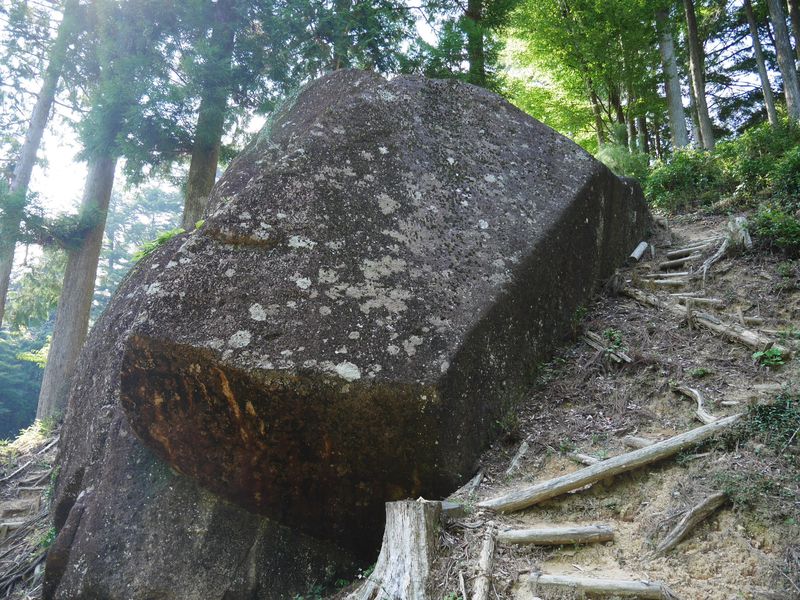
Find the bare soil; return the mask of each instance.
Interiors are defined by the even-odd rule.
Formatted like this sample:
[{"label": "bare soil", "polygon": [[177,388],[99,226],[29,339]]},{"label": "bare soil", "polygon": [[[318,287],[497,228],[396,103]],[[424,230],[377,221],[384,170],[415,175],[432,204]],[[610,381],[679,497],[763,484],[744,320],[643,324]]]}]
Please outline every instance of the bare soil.
[{"label": "bare soil", "polygon": [[[474,576],[484,528],[491,521],[501,529],[560,524],[611,524],[617,533],[613,543],[550,548],[498,545],[495,561],[493,598],[525,600],[580,597],[575,594],[536,589],[526,579],[536,573],[656,581],[665,584],[678,598],[716,600],[778,598],[800,598],[800,464],[798,436],[779,446],[749,418],[731,433],[674,458],[615,477],[517,513],[502,515],[474,508],[476,503],[532,482],[546,480],[582,468],[565,455],[573,450],[602,459],[628,451],[620,440],[629,433],[657,441],[698,426],[693,401],[672,391],[676,385],[690,385],[704,392],[708,411],[718,417],[748,410],[749,405],[774,402],[777,395],[798,393],[798,359],[767,368],[753,360],[753,350],[683,322],[674,316],[607,292],[589,307],[568,341],[548,364],[541,366],[528,400],[506,426],[506,437],[484,453],[481,468],[486,475],[475,495],[454,497],[468,506],[468,516],[445,524],[441,532],[442,551],[436,562],[434,599],[460,599],[459,571],[469,580]],[[705,281],[705,295],[725,300],[719,318],[738,322],[745,317],[762,317],[761,330],[784,333],[780,344],[793,345],[800,323],[800,264],[755,249],[727,257],[712,267]],[[697,240],[724,234],[726,218],[687,216],[670,223],[671,235],[663,230],[656,239],[657,255],[619,273],[628,281],[655,270],[667,251]],[[690,507],[716,491],[727,491],[732,500],[689,534],[671,553],[656,559],[652,549]],[[592,331],[619,345],[634,361],[620,365],[579,339],[582,332]],[[510,475],[506,471],[524,439],[530,446],[517,471]],[[659,297],[702,288],[702,281],[693,281],[685,287],[657,291]]]}]

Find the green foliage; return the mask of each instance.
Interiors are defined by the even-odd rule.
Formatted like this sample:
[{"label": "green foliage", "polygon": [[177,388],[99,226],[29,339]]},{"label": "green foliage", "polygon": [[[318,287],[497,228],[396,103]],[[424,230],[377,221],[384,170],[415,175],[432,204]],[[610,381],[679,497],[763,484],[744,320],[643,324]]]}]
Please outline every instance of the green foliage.
[{"label": "green foliage", "polygon": [[618,330],[613,328],[609,328],[602,332],[602,336],[607,342],[610,348],[615,350],[623,348],[623,338],[622,333]]},{"label": "green foliage", "polygon": [[41,549],[45,550],[49,549],[57,537],[57,533],[56,528],[52,526],[48,529],[47,529],[39,540],[37,546]]},{"label": "green foliage", "polygon": [[720,164],[711,153],[694,150],[682,150],[677,152],[667,161],[657,163],[646,180],[644,188],[647,197],[654,206],[669,211],[677,211],[699,205],[706,205],[718,199],[720,194],[725,188],[726,179]]},{"label": "green foliage", "polygon": [[39,327],[51,320],[54,316],[62,286],[66,261],[65,253],[56,249],[48,248],[38,257],[30,261],[23,269],[22,274],[11,286],[6,316],[8,324],[15,329],[30,329]]},{"label": "green foliage", "polygon": [[764,351],[758,351],[752,354],[753,360],[763,366],[779,366],[784,364],[784,360],[781,351],[776,348],[770,348]]},{"label": "green foliage", "polygon": [[34,364],[18,359],[19,354],[36,350],[43,344],[43,339],[27,333],[12,334],[3,331],[0,335],[0,438],[11,438],[34,421],[42,375],[41,369]]},{"label": "green foliage", "polygon": [[626,145],[618,144],[606,144],[602,146],[595,157],[602,162],[608,167],[617,175],[623,177],[631,177],[636,178],[642,181],[646,180],[649,172],[649,156],[641,152],[631,152]]},{"label": "green foliage", "polygon": [[794,215],[789,213],[783,208],[777,205],[771,204],[760,207],[753,221],[752,230],[757,239],[769,247],[783,250],[788,256],[795,257],[800,256],[800,220]]},{"label": "green foliage", "polygon": [[178,227],[161,233],[155,239],[145,243],[143,245],[133,256],[133,260],[136,262],[147,256],[153,252],[159,247],[178,235],[186,233],[183,228]]},{"label": "green foliage", "polygon": [[704,367],[699,367],[693,369],[689,371],[689,375],[694,378],[702,378],[709,375],[713,373],[712,371]]},{"label": "green foliage", "polygon": [[773,494],[780,489],[778,485],[769,475],[748,471],[725,471],[715,474],[715,483],[731,500],[736,508],[752,508],[761,502],[764,496]]},{"label": "green foliage", "polygon": [[17,356],[18,360],[29,362],[35,364],[41,369],[45,368],[50,347],[51,340],[51,336],[48,336],[47,340],[44,346],[38,349],[31,351],[20,352]]},{"label": "green foliage", "polygon": [[743,427],[745,432],[781,454],[790,445],[800,446],[800,395],[789,393],[784,393],[778,397],[774,403],[754,406],[750,409]]}]

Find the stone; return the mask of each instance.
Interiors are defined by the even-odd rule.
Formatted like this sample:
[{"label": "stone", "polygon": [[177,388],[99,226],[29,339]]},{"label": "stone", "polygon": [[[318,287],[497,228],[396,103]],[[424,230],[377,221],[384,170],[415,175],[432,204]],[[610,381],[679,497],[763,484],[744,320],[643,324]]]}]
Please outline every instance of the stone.
[{"label": "stone", "polygon": [[410,498],[447,496],[474,473],[476,462],[505,417],[526,394],[532,370],[566,334],[575,312],[645,235],[650,221],[639,187],[619,179],[579,147],[490,92],[462,83],[341,70],[311,83],[285,106],[232,164],[213,190],[205,222],[199,230],[173,239],[137,265],[95,327],[81,357],[64,425],[55,512],[59,533],[46,569],[46,598],[192,598],[285,597],[313,583],[315,574],[341,571],[356,558],[375,557],[383,529],[384,502]]}]

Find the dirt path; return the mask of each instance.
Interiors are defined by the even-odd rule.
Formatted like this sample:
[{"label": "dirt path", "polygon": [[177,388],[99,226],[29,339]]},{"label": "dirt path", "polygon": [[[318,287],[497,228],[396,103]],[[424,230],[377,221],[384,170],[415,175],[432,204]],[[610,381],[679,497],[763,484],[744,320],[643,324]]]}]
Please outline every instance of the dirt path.
[{"label": "dirt path", "polygon": [[[787,427],[798,427],[800,408],[784,399],[797,392],[797,360],[767,367],[754,361],[752,349],[663,311],[625,297],[606,294],[576,318],[575,339],[539,370],[529,401],[505,426],[505,439],[486,452],[482,466],[484,477],[476,493],[456,497],[471,509],[466,517],[449,523],[442,532],[443,552],[436,565],[434,598],[459,599],[459,572],[472,579],[485,526],[492,521],[500,530],[556,525],[610,524],[615,530],[614,542],[548,548],[497,544],[492,598],[524,600],[579,597],[574,592],[554,591],[529,583],[535,573],[654,581],[664,583],[678,598],[726,600],[736,598],[800,598],[800,471],[797,442]],[[635,285],[657,295],[663,301],[678,302],[678,294],[692,292],[722,301],[717,305],[696,306],[722,320],[760,329],[785,347],[795,344],[800,326],[800,267],[775,256],[753,252],[726,257],[712,266],[705,281],[682,277],[657,279],[688,279],[685,285],[651,283],[650,274],[695,271],[721,244],[712,241],[697,260],[662,271],[658,267],[669,251],[724,234],[726,218],[688,218],[671,224],[672,234],[658,236],[656,256],[623,271],[617,285]],[[555,498],[523,511],[504,515],[476,508],[477,502],[582,468],[567,456],[574,451],[602,459],[629,451],[621,441],[626,434],[660,440],[699,426],[693,401],[673,391],[677,385],[689,385],[704,394],[707,410],[716,418],[747,410],[752,405],[778,402],[779,409],[758,409],[731,433],[665,461],[595,483],[589,489]],[[653,557],[654,547],[694,504],[721,490],[731,499],[664,557]],[[631,363],[617,363],[607,350],[593,348],[580,338],[584,332],[594,332],[611,349],[629,355]],[[530,445],[513,474],[507,472],[523,441]]]}]

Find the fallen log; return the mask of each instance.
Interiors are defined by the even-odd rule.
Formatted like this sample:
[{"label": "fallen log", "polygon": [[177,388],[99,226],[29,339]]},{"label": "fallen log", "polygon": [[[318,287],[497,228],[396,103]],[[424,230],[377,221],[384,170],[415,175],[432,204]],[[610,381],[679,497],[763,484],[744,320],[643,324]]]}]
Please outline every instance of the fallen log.
[{"label": "fallen log", "polygon": [[[735,323],[727,323],[706,312],[693,310],[691,316],[693,324],[699,325],[751,348],[758,351],[773,348],[778,349],[785,358],[791,356],[791,351],[756,331],[751,330]],[[629,297],[645,304],[666,310],[677,316],[687,317],[688,312],[687,308],[676,303],[664,301],[654,295],[626,285],[619,291]]]},{"label": "fallen log", "polygon": [[636,247],[631,254],[630,257],[636,261],[639,262],[647,249],[649,245],[646,241],[641,241]]},{"label": "fallen log", "polygon": [[678,304],[684,304],[690,301],[696,305],[703,305],[717,307],[721,307],[725,305],[724,301],[720,299],[714,298],[708,298],[692,296],[681,296],[677,298]]},{"label": "fallen log", "polygon": [[386,523],[381,550],[373,572],[361,587],[347,596],[347,600],[427,600],[425,589],[430,573],[430,566],[436,545],[436,527],[439,520],[441,509],[440,502],[417,501],[402,501],[386,503]]},{"label": "fallen log", "polygon": [[568,458],[582,464],[587,465],[592,465],[602,461],[601,459],[588,455],[576,452],[571,452],[567,454]]},{"label": "fallen log", "polygon": [[680,271],[682,272],[662,273],[656,273],[646,274],[641,276],[642,279],[668,279],[672,278],[685,277],[691,274],[687,271]]},{"label": "fallen log", "polygon": [[599,463],[559,477],[517,490],[478,503],[479,507],[504,512],[513,512],[554,497],[582,487],[602,479],[652,463],[673,455],[728,428],[743,415],[739,413],[719,420],[637,450],[607,459]]},{"label": "fallen log", "polygon": [[527,440],[522,442],[517,452],[514,456],[509,466],[505,472],[506,475],[510,475],[514,473],[519,467],[521,461],[529,450],[529,445]]},{"label": "fallen log", "polygon": [[674,597],[662,583],[633,580],[603,579],[597,578],[577,577],[562,575],[532,574],[527,578],[534,590],[539,586],[551,587],[570,590],[587,594],[626,596],[633,596],[644,599],[668,599]]},{"label": "fallen log", "polygon": [[587,331],[584,335],[584,340],[587,344],[596,349],[607,353],[614,360],[620,363],[622,362],[631,363],[632,359],[620,349],[609,347],[606,341],[599,335],[593,332]]},{"label": "fallen log", "polygon": [[712,423],[718,420],[717,418],[705,410],[703,393],[696,389],[686,386],[676,386],[673,391],[674,391],[695,400],[697,407],[695,414],[700,421],[706,424]]},{"label": "fallen log", "polygon": [[671,260],[685,257],[704,251],[712,242],[701,242],[703,243],[698,243],[678,249],[670,251],[666,253],[666,259]]},{"label": "fallen log", "polygon": [[479,557],[478,568],[478,573],[475,579],[475,583],[473,591],[472,600],[487,600],[492,582],[492,571],[495,547],[495,533],[493,525],[490,524],[487,528],[485,533],[481,552]]},{"label": "fallen log", "polygon": [[654,445],[655,441],[640,437],[636,436],[628,435],[622,438],[622,443],[626,446],[639,449]]},{"label": "fallen log", "polygon": [[538,528],[499,531],[497,535],[497,541],[503,543],[517,544],[548,545],[581,544],[603,542],[613,540],[614,536],[614,529],[608,525],[592,525],[590,526],[560,527]]},{"label": "fallen log", "polygon": [[697,525],[704,520],[720,507],[727,502],[728,498],[725,493],[717,493],[705,499],[687,512],[681,520],[665,537],[659,544],[655,551],[655,555],[662,555],[668,552],[672,549]]},{"label": "fallen log", "polygon": [[688,262],[692,262],[701,258],[703,256],[699,253],[689,254],[689,255],[662,262],[658,266],[659,270],[667,270],[685,265]]}]

